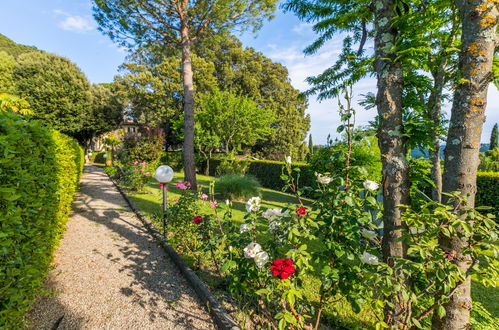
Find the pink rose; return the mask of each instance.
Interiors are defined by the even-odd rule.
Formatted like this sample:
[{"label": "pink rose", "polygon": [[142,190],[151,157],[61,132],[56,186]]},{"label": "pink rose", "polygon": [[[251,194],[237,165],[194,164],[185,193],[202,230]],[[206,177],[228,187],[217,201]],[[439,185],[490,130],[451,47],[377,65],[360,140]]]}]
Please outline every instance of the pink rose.
[{"label": "pink rose", "polygon": [[210,208],[215,209],[217,206],[217,202],[216,201],[212,201],[211,203],[210,201]]},{"label": "pink rose", "polygon": [[139,163],[137,161],[133,161],[132,160],[131,165],[136,165]]},{"label": "pink rose", "polygon": [[145,167],[147,165],[145,164],[147,163],[144,162],[140,163],[141,168],[142,167]]},{"label": "pink rose", "polygon": [[200,197],[201,200],[208,200],[209,195],[208,197],[208,195],[203,193]]},{"label": "pink rose", "polygon": [[183,182],[179,181],[176,185],[175,187],[180,188],[178,189],[184,190],[188,189],[188,186]]},{"label": "pink rose", "polygon": [[161,182],[159,185],[160,189],[163,189],[163,186],[165,186],[165,189],[168,190],[169,190],[169,186],[167,184],[163,185]]}]

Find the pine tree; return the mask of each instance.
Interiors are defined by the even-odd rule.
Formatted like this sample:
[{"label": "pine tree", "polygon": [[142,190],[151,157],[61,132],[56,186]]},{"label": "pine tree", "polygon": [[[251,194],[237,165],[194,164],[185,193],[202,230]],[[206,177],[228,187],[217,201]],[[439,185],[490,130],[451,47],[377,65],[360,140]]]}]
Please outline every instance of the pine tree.
[{"label": "pine tree", "polygon": [[496,123],[493,127],[491,135],[490,140],[489,150],[492,150],[498,147],[499,146],[498,143],[499,133],[498,124]]}]

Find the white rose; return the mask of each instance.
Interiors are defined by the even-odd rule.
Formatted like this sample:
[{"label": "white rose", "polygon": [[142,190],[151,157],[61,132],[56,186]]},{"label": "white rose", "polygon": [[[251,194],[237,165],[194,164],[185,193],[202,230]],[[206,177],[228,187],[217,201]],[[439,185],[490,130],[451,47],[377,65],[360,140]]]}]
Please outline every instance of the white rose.
[{"label": "white rose", "polygon": [[379,264],[379,260],[378,257],[367,252],[365,252],[359,257],[361,261],[361,262],[366,264],[373,265],[377,265]]},{"label": "white rose", "polygon": [[241,224],[240,227],[240,232],[241,234],[250,230],[251,228],[251,226],[247,224]]},{"label": "white rose", "polygon": [[367,239],[372,240],[376,238],[377,236],[376,232],[370,230],[362,229],[360,231],[361,235]]},{"label": "white rose", "polygon": [[225,200],[226,205],[229,205],[230,204],[230,200],[228,199]]},{"label": "white rose", "polygon": [[277,230],[278,226],[279,227],[281,223],[278,221],[272,221],[270,222],[269,223],[269,231],[273,231]]},{"label": "white rose", "polygon": [[258,252],[254,258],[255,263],[258,268],[262,268],[269,260],[269,256],[267,252],[263,251],[259,252]]},{"label": "white rose", "polygon": [[276,218],[276,213],[275,215],[274,209],[268,209],[262,213],[262,216],[266,219],[270,221]]},{"label": "white rose", "polygon": [[286,163],[291,164],[292,163],[292,159],[291,156],[287,156],[286,159]]},{"label": "white rose", "polygon": [[243,249],[245,258],[254,258],[257,254],[258,253],[262,251],[262,247],[257,243],[254,242],[249,244]]},{"label": "white rose", "polygon": [[363,182],[363,184],[364,188],[371,191],[377,191],[379,187],[379,184],[375,182],[370,180],[367,180]]},{"label": "white rose", "polygon": [[260,208],[260,201],[261,201],[260,197],[253,197],[249,199],[246,204],[246,211],[249,212],[255,212],[259,210]]},{"label": "white rose", "polygon": [[325,176],[321,174],[316,172],[315,174],[317,178],[317,181],[321,184],[325,185],[329,184],[332,180],[332,178],[327,176]]}]

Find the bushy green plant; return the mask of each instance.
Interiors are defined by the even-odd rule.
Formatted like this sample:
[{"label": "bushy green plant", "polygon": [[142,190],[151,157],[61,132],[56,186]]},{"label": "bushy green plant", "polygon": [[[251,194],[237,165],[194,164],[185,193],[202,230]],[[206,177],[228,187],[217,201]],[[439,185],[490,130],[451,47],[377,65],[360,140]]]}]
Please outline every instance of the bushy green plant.
[{"label": "bushy green plant", "polygon": [[116,167],[112,166],[106,166],[104,169],[105,173],[109,175],[110,177],[115,178],[116,178],[118,173],[118,169]]},{"label": "bushy green plant", "polygon": [[248,160],[236,159],[233,154],[229,154],[226,158],[222,159],[217,168],[216,167],[216,172],[218,176],[229,174],[245,175],[247,171],[249,164]]},{"label": "bushy green plant", "polygon": [[[376,138],[372,136],[364,136],[360,141],[356,141],[352,145],[352,150],[350,162],[350,176],[354,176],[359,175],[357,169],[364,168],[372,180],[381,181],[381,157]],[[327,146],[319,150],[311,156],[309,162],[312,172],[327,173],[342,173],[344,176],[346,155],[348,146],[344,141],[335,142],[330,140]]]},{"label": "bushy green plant", "polygon": [[0,194],[0,281],[0,328],[13,329],[21,327],[24,315],[31,305],[47,274],[53,254],[68,217],[82,166],[83,151],[72,139],[58,132],[45,127],[45,123],[38,121],[25,121],[15,114],[4,112],[0,112]]},{"label": "bushy green plant", "polygon": [[487,210],[483,210],[484,213],[493,213],[496,217],[496,221],[499,221],[499,180],[499,172],[477,172],[477,190],[475,205],[478,206],[487,206],[492,209]]},{"label": "bushy green plant", "polygon": [[123,177],[121,178],[123,185],[132,191],[139,192],[144,191],[145,186],[147,182],[151,176],[151,173],[147,169],[147,162],[132,161],[132,162],[127,163],[122,166],[123,173]]},{"label": "bushy green plant", "polygon": [[120,153],[120,160],[124,162],[131,161],[131,160],[144,161],[150,163],[158,163],[163,151],[164,143],[164,138],[162,130],[158,128],[156,129],[148,129],[144,128],[140,131],[141,135],[127,135],[123,140],[123,146]]},{"label": "bushy green plant", "polygon": [[215,185],[215,193],[222,195],[225,198],[232,200],[236,200],[247,199],[253,196],[261,196],[260,185],[254,177],[250,176],[247,176],[232,174],[230,175],[225,175],[216,180]]}]

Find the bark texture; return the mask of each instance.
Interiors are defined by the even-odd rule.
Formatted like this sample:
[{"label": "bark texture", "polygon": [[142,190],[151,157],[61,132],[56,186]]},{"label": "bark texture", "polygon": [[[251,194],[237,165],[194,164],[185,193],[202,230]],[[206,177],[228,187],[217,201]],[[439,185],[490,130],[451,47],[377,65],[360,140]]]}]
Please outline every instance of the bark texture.
[{"label": "bark texture", "polygon": [[183,97],[184,117],[184,132],[183,151],[184,173],[184,180],[189,182],[193,190],[197,191],[196,170],[194,147],[194,94],[193,75],[191,59],[191,41],[189,37],[189,30],[187,24],[182,24],[181,31],[182,61],[182,67],[183,87],[184,93]]},{"label": "bark texture", "polygon": [[[476,188],[476,174],[479,162],[480,141],[486,105],[488,87],[492,79],[491,71],[493,56],[496,45],[496,32],[498,16],[497,0],[456,0],[462,23],[461,50],[459,59],[460,81],[455,90],[445,154],[445,169],[443,177],[443,192],[450,192],[459,191],[467,200],[466,208],[474,207]],[[472,305],[470,294],[470,277],[460,285],[445,306],[446,316],[441,319],[434,315],[433,322],[433,329],[470,329],[470,312]],[[470,268],[470,260],[462,254],[463,249],[467,247],[468,241],[456,237],[450,238],[441,237],[440,244],[443,248],[449,251],[456,251],[455,263],[464,271]],[[442,201],[448,204],[448,199],[443,195]]]},{"label": "bark texture", "polygon": [[[393,26],[391,22],[395,15],[393,0],[379,0],[374,2],[376,35],[375,39],[375,51],[376,61],[375,66],[377,77],[377,87],[378,91],[376,100],[378,113],[380,120],[380,127],[378,133],[378,138],[381,154],[383,181],[382,185],[384,213],[383,212],[384,232],[382,247],[385,261],[389,264],[393,264],[393,257],[405,257],[405,245],[397,239],[401,236],[400,230],[403,226],[401,218],[403,210],[399,205],[403,204],[407,205],[409,201],[409,190],[408,163],[406,157],[406,149],[403,136],[402,107],[403,74],[400,62],[396,61],[397,54],[394,50],[394,44],[400,32]],[[403,324],[403,314],[404,304],[399,302],[401,298],[395,293],[391,300],[395,307],[385,309],[385,322],[391,325]]]}]

